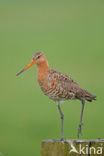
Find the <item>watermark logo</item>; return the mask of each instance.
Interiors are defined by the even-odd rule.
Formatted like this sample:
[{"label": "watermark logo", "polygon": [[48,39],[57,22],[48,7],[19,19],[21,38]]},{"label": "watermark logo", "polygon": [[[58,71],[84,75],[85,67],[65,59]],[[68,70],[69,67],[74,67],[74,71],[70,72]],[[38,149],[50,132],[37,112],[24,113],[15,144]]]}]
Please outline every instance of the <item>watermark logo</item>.
[{"label": "watermark logo", "polygon": [[79,153],[76,149],[73,144],[71,144],[71,148],[73,149],[70,150],[70,154],[71,152],[78,153]]},{"label": "watermark logo", "polygon": [[101,154],[103,153],[103,145],[102,143],[100,147],[96,147],[96,148],[92,146],[92,147],[87,146],[89,145],[82,146],[82,144],[79,144],[79,146],[77,150],[74,145],[71,143],[71,151],[70,149],[69,153],[75,152],[74,153],[86,155],[87,154],[91,154],[89,155],[94,154],[102,155]]}]

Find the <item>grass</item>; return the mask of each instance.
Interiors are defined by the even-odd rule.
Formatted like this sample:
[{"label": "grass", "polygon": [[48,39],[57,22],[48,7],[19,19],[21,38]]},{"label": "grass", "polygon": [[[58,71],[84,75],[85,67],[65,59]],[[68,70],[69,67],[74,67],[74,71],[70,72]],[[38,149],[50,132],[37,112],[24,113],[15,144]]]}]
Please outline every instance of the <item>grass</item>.
[{"label": "grass", "polygon": [[[58,71],[60,71],[69,75],[83,87],[93,94],[97,95],[97,100],[92,103],[86,103],[83,121],[84,122],[83,131],[83,136],[79,137],[82,139],[89,139],[104,138],[103,112],[104,106],[103,89],[104,91],[104,72],[103,68],[104,64],[104,47],[103,43],[104,29],[104,22],[103,18],[104,12],[104,6],[103,1],[59,1],[40,1],[11,1],[8,3],[1,1],[0,25],[0,61],[1,65],[0,68],[0,116],[0,152],[2,152],[4,156],[17,156],[40,155],[40,145],[42,140],[47,139],[60,138],[60,122],[59,115],[56,104],[42,94],[38,85],[36,75],[36,65],[19,77],[15,76],[17,72],[30,62],[34,53],[38,51],[44,51],[49,61],[50,66]],[[64,126],[64,134],[67,139],[77,138],[77,128],[79,120],[81,108],[81,105],[79,101],[68,101],[61,105],[65,117]]]}]

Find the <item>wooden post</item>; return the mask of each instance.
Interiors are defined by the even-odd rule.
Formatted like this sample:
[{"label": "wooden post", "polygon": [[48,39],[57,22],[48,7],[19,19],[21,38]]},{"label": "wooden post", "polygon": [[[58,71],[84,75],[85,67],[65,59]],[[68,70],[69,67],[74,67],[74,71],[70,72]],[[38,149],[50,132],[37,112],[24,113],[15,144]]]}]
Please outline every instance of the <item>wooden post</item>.
[{"label": "wooden post", "polygon": [[41,156],[81,156],[79,155],[84,156],[104,156],[104,141],[103,139],[100,139],[96,140],[66,140],[62,141],[58,140],[50,140],[42,141],[41,150]]}]

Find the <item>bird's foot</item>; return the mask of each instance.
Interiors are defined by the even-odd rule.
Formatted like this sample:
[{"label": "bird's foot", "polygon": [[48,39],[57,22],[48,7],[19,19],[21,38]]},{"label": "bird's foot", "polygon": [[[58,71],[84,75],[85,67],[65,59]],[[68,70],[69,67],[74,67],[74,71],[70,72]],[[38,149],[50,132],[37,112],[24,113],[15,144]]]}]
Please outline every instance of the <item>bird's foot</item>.
[{"label": "bird's foot", "polygon": [[60,141],[65,141],[65,138],[63,137],[61,137]]},{"label": "bird's foot", "polygon": [[79,139],[79,135],[81,134],[82,136],[82,125],[84,124],[80,123],[78,127],[78,131],[77,135]]}]

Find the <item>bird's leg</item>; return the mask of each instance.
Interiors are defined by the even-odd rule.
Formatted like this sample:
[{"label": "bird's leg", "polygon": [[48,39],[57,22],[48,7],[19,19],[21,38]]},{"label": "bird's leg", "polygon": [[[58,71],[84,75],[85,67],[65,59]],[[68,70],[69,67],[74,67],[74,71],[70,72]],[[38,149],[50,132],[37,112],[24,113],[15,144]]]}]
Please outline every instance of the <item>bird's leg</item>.
[{"label": "bird's leg", "polygon": [[81,101],[82,103],[82,108],[81,113],[80,122],[78,128],[78,135],[77,133],[79,139],[79,134],[82,133],[82,121],[84,108],[85,102],[86,101],[82,99]]},{"label": "bird's leg", "polygon": [[60,114],[61,120],[61,140],[64,140],[63,133],[63,122],[64,116],[60,107],[60,103],[58,101],[57,103],[58,109]]}]

